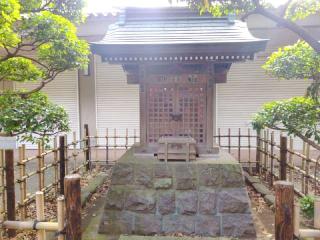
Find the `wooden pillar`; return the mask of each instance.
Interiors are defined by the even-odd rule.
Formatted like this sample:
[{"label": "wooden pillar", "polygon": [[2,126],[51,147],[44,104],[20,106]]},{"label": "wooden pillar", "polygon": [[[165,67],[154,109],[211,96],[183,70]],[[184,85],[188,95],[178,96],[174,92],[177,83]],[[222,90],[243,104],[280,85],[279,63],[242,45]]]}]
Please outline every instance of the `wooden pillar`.
[{"label": "wooden pillar", "polygon": [[86,169],[87,171],[91,169],[91,164],[90,160],[91,162],[90,155],[90,147],[89,128],[88,124],[85,124],[84,127],[84,132],[86,140],[85,142],[87,150],[86,151],[85,156],[86,160],[85,158],[87,164],[86,165]]},{"label": "wooden pillar", "polygon": [[60,165],[59,163],[60,169],[60,174],[59,179],[60,177],[60,194],[63,195],[64,193],[64,187],[65,169],[65,138],[64,136],[60,136],[59,139],[59,159]]},{"label": "wooden pillar", "polygon": [[140,145],[143,146],[147,144],[147,110],[146,112],[147,106],[147,90],[145,82],[146,74],[145,70],[145,66],[142,64],[140,64],[139,67],[139,83],[140,111]]},{"label": "wooden pillar", "polygon": [[287,164],[287,137],[285,136],[281,136],[280,139],[280,176],[279,176],[281,181],[282,179],[283,181],[287,180],[286,174]]},{"label": "wooden pillar", "polygon": [[69,175],[65,177],[64,181],[65,185],[65,195],[64,193],[66,200],[66,220],[67,224],[66,229],[66,239],[69,240],[81,240],[81,196],[80,179],[80,175],[78,174],[72,174],[74,175]]},{"label": "wooden pillar", "polygon": [[294,198],[294,188],[293,183],[288,182],[284,181],[275,182],[275,240],[293,240],[293,233],[294,229],[293,224],[293,220]]},{"label": "wooden pillar", "polygon": [[260,174],[260,170],[261,156],[260,152],[261,144],[261,139],[260,141],[261,134],[261,130],[257,130],[256,146],[256,171],[259,175]]},{"label": "wooden pillar", "polygon": [[[7,215],[7,219],[11,221],[15,221],[16,217],[15,200],[15,190],[14,169],[14,150],[5,150],[5,162],[6,182],[6,189],[7,195],[6,193]],[[13,237],[16,235],[16,231],[13,229],[9,229],[8,231],[8,235],[9,237]]]}]

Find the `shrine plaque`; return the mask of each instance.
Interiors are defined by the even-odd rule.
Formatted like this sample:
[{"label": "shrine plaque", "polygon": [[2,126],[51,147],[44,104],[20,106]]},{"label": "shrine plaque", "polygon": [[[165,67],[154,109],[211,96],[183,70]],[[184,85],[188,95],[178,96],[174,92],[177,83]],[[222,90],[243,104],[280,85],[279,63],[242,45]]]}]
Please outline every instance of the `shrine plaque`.
[{"label": "shrine plaque", "polygon": [[17,139],[16,137],[8,136],[0,136],[0,149],[2,150],[6,150],[17,149]]}]

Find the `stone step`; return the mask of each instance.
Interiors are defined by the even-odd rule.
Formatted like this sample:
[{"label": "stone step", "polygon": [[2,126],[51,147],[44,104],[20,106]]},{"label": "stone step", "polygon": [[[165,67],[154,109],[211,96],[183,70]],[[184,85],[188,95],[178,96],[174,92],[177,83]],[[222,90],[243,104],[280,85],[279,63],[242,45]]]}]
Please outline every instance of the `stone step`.
[{"label": "stone step", "polygon": [[121,235],[119,239],[120,240],[150,240],[148,239],[157,240],[234,240],[234,238],[229,238],[221,237],[215,238],[217,237],[190,237],[184,236],[180,237],[168,236],[145,236],[129,235],[131,236],[125,235]]}]

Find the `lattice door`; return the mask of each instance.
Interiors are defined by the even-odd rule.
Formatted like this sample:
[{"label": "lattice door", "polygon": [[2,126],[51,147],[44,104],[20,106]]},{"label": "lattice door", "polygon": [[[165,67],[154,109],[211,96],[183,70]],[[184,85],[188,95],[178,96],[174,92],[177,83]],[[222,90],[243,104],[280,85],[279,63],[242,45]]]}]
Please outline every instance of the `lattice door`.
[{"label": "lattice door", "polygon": [[157,143],[159,138],[163,136],[191,136],[200,144],[205,143],[206,123],[206,79],[201,75],[181,75],[177,76],[153,76],[147,86],[147,140],[149,144]]}]

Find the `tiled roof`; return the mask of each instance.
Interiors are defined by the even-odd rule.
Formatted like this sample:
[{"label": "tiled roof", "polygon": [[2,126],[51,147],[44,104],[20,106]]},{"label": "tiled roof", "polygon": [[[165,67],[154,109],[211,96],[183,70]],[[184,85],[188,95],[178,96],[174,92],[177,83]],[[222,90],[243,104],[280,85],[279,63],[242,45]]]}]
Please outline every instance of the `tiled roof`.
[{"label": "tiled roof", "polygon": [[[142,55],[141,51],[152,48],[166,53],[166,48],[175,51],[181,51],[193,53],[205,50],[209,53],[226,52],[245,52],[249,54],[259,51],[264,50],[267,40],[253,37],[249,31],[245,22],[235,20],[231,17],[215,18],[208,14],[200,16],[197,11],[192,11],[187,8],[165,8],[151,9],[129,8],[119,15],[119,20],[117,23],[110,25],[107,34],[100,42],[92,43],[93,50],[99,54],[108,56],[109,55],[125,54]],[[202,47],[207,46],[207,51]]]}]

